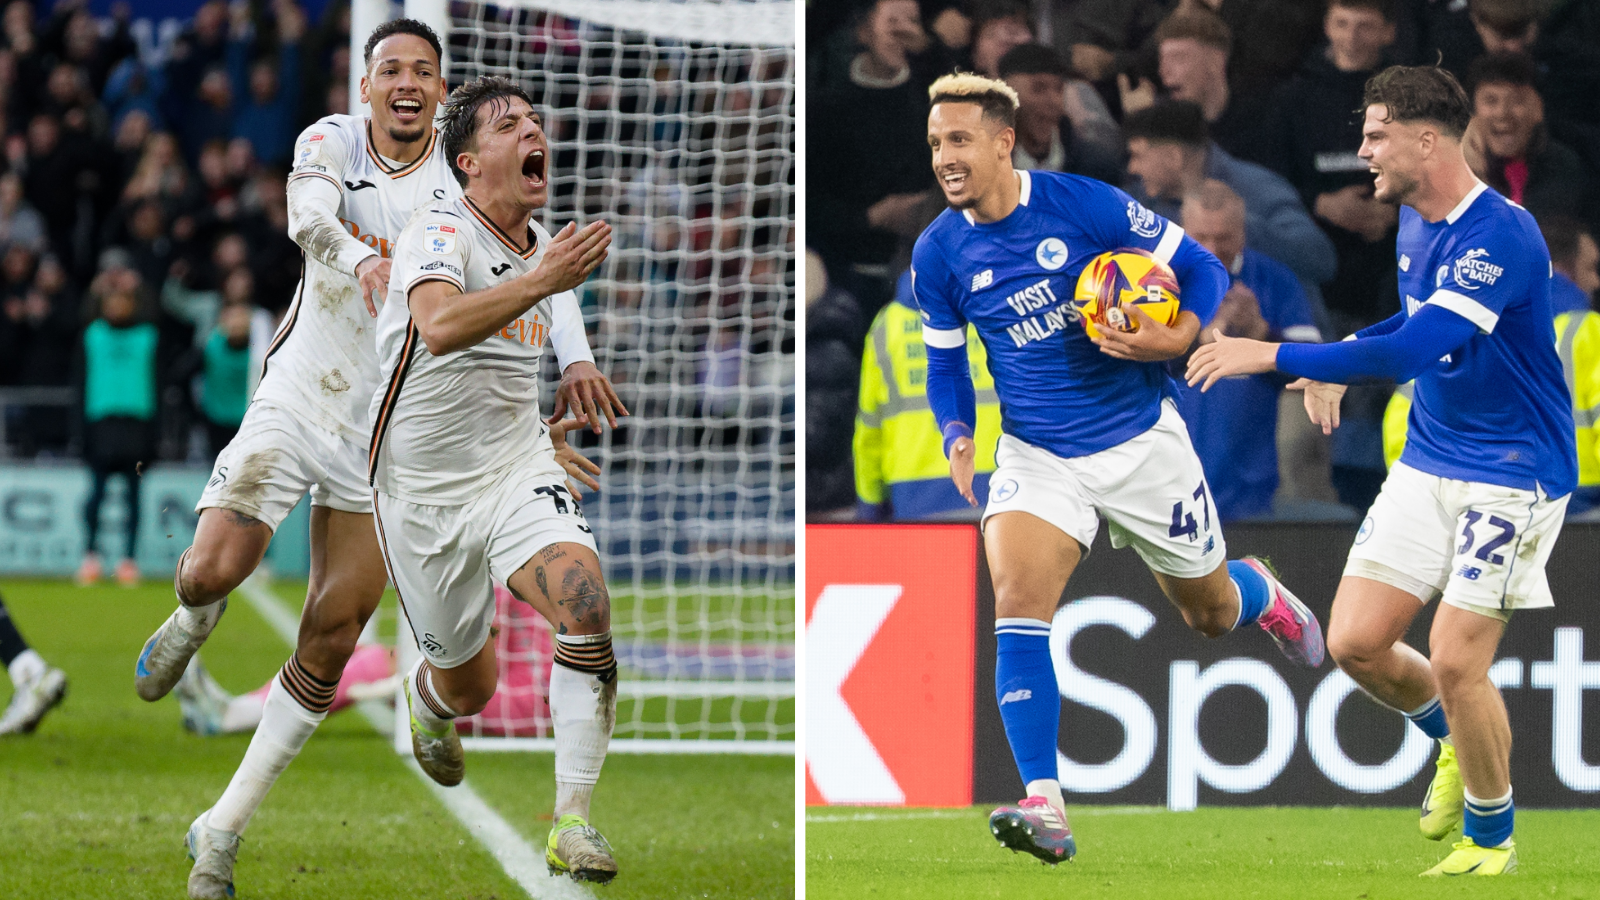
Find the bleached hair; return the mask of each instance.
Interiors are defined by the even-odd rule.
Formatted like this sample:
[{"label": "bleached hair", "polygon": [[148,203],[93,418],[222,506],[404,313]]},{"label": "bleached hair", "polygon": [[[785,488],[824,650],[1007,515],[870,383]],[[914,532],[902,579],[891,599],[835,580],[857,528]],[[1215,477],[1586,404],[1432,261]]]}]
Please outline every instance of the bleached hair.
[{"label": "bleached hair", "polygon": [[1019,98],[1017,92],[1003,81],[968,72],[956,72],[938,78],[929,88],[930,106],[945,102],[968,102],[980,104],[985,116],[999,121],[1006,127],[1014,127]]}]

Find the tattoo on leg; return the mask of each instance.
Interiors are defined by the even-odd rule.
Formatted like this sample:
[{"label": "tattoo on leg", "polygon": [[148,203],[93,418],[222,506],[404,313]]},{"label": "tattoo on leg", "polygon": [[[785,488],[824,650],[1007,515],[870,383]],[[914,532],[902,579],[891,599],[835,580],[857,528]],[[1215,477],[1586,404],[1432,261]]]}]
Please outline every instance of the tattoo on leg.
[{"label": "tattoo on leg", "polygon": [[535,566],[535,576],[537,585],[547,601],[551,600],[548,588],[547,579],[543,566]]},{"label": "tattoo on leg", "polygon": [[591,571],[580,561],[575,561],[563,576],[562,596],[558,603],[568,611],[576,623],[596,629],[609,613],[609,597],[603,582],[597,573]]},{"label": "tattoo on leg", "polygon": [[231,523],[240,527],[248,528],[262,524],[258,519],[232,509],[225,509],[224,511]]}]

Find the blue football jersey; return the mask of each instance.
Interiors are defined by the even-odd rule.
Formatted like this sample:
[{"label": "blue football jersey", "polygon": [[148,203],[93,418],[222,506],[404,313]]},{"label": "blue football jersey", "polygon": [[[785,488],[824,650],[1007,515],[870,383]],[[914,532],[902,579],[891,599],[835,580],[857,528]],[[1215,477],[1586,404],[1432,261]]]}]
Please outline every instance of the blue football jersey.
[{"label": "blue football jersey", "polygon": [[[965,213],[947,209],[918,237],[913,254],[913,286],[929,346],[964,346],[964,328],[971,323],[984,343],[1001,408],[1003,432],[1064,457],[1083,456],[1113,447],[1153,427],[1159,416],[1161,399],[1170,391],[1166,364],[1122,361],[1105,355],[1088,337],[1072,300],[1078,276],[1090,261],[1102,252],[1133,248],[1149,251],[1164,263],[1170,262],[1184,240],[1183,229],[1142,207],[1126,193],[1100,181],[1062,173],[1020,171],[1020,206],[998,223],[977,223]],[[1207,323],[1215,311],[1216,301],[1182,297],[1182,307]]]},{"label": "blue football jersey", "polygon": [[1442,221],[1429,223],[1408,206],[1401,209],[1397,248],[1399,290],[1408,319],[1426,304],[1439,305],[1468,319],[1479,329],[1469,342],[1417,376],[1403,463],[1440,477],[1532,490],[1537,485],[1553,498],[1565,495],[1575,488],[1577,467],[1572,403],[1555,346],[1550,290],[1551,266],[1549,253],[1532,215],[1481,183]]}]

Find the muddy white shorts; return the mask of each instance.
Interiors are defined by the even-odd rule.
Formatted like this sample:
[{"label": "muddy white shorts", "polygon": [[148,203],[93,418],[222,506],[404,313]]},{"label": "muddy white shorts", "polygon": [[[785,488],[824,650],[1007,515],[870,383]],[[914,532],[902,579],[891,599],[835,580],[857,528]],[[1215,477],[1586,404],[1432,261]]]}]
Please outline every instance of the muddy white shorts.
[{"label": "muddy white shorts", "polygon": [[1438,477],[1397,462],[1389,473],[1353,544],[1343,574],[1380,581],[1417,596],[1425,604],[1440,595],[1445,603],[1506,621],[1513,610],[1554,606],[1544,567],[1560,532],[1568,497],[1552,499],[1541,492]]},{"label": "muddy white shorts", "polygon": [[307,491],[311,492],[312,504],[351,513],[370,514],[372,510],[365,445],[271,404],[258,401],[250,405],[236,435],[217,456],[212,475],[196,506],[196,512],[213,507],[234,510],[269,525],[274,531]]},{"label": "muddy white shorts", "polygon": [[1152,570],[1177,578],[1195,578],[1209,574],[1226,560],[1226,547],[1203,470],[1178,411],[1170,401],[1163,401],[1159,420],[1151,429],[1112,448],[1081,457],[1064,458],[1009,435],[1001,436],[997,454],[998,468],[991,477],[984,522],[1000,513],[1022,511],[1043,519],[1078,541],[1086,553],[1098,531],[1098,516],[1105,516],[1114,548],[1131,545]]},{"label": "muddy white shorts", "polygon": [[450,669],[465,663],[481,650],[489,637],[494,615],[494,581],[504,584],[540,550],[554,543],[576,543],[595,551],[596,544],[578,502],[565,483],[565,472],[559,468],[513,469],[471,503],[454,507],[415,504],[377,491],[373,492],[375,519],[386,564],[421,651],[433,666]]}]

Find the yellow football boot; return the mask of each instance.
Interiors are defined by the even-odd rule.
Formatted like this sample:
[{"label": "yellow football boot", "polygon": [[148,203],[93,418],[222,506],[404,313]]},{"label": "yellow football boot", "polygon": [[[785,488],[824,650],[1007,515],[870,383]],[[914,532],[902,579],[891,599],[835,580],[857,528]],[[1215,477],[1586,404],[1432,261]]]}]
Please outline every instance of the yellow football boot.
[{"label": "yellow football boot", "polygon": [[1419,825],[1422,835],[1431,840],[1443,840],[1460,826],[1463,820],[1464,790],[1453,744],[1441,743],[1436,764],[1436,770],[1422,804]]},{"label": "yellow football boot", "polygon": [[1478,846],[1471,837],[1465,837],[1454,845],[1452,853],[1434,867],[1422,873],[1423,877],[1472,875],[1479,876],[1510,874],[1515,873],[1517,864],[1514,841],[1508,840],[1504,848],[1486,848]]}]

